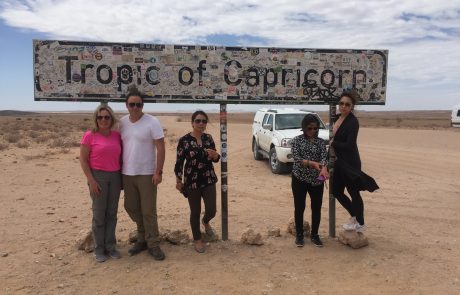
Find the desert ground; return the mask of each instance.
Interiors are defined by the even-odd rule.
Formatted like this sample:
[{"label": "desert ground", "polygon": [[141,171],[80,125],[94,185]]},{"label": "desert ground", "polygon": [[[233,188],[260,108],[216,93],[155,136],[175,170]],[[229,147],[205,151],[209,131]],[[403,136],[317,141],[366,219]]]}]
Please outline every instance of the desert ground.
[{"label": "desert ground", "polygon": [[[275,175],[270,172],[267,161],[254,161],[251,151],[251,125],[253,113],[228,114],[229,180],[229,240],[210,243],[205,254],[196,253],[191,244],[176,245],[163,241],[161,245],[167,256],[165,261],[155,261],[146,252],[128,258],[128,236],[136,228],[123,208],[123,192],[120,199],[117,231],[118,245],[123,257],[118,260],[110,259],[103,263],[95,262],[93,254],[78,250],[75,242],[91,228],[91,202],[79,161],[79,141],[84,131],[91,126],[90,114],[61,114],[2,112],[0,123],[0,294],[458,294],[460,289],[460,128],[450,128],[450,113],[446,111],[428,112],[357,112],[361,126],[358,140],[364,171],[376,179],[381,189],[373,193],[363,192],[369,246],[354,250],[329,235],[329,206],[327,189],[324,195],[320,233],[326,247],[316,249],[307,238],[305,248],[295,248],[293,236],[286,233],[286,226],[293,213],[293,203],[290,185],[290,175]],[[173,169],[177,139],[190,130],[189,114],[153,114],[158,116],[166,130],[167,153],[163,181],[159,186],[158,201],[158,215],[160,230],[186,230],[190,235],[188,202],[176,191]],[[249,227],[263,236],[264,246],[253,246],[240,242],[241,233]],[[219,122],[217,114],[212,114],[208,130],[219,143]],[[337,234],[348,217],[344,209],[336,202]],[[221,235],[220,195],[219,191],[217,216],[211,223]],[[267,231],[272,228],[281,228],[281,237],[267,237]],[[307,205],[305,220],[310,221],[310,211]],[[220,163],[215,167],[220,176]]]}]

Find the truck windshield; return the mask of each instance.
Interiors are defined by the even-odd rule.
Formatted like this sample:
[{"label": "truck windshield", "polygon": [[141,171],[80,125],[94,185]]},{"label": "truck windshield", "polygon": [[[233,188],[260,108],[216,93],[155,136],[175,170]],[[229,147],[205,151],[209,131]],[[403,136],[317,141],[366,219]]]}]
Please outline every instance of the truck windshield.
[{"label": "truck windshield", "polygon": [[[305,116],[305,114],[278,114],[276,115],[275,124],[275,130],[296,129],[301,129],[301,123],[303,119]],[[324,129],[325,127],[321,120],[319,120],[320,124],[319,128]]]}]

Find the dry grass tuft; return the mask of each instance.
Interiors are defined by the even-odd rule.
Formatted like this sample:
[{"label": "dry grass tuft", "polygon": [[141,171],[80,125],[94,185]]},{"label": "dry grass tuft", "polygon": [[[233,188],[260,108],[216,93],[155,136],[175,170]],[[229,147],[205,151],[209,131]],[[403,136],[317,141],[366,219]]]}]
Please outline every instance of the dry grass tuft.
[{"label": "dry grass tuft", "polygon": [[44,159],[57,154],[57,152],[53,151],[45,151],[47,152],[35,155],[27,155],[23,157],[27,160],[29,160]]},{"label": "dry grass tuft", "polygon": [[17,143],[21,138],[20,134],[16,133],[9,133],[4,136],[6,141],[10,143]]},{"label": "dry grass tuft", "polygon": [[22,139],[20,140],[16,143],[16,145],[17,147],[22,148],[28,148],[30,145],[26,140]]},{"label": "dry grass tuft", "polygon": [[52,142],[48,144],[49,147],[54,148],[63,148],[63,149],[67,148],[78,147],[80,144],[69,138],[57,138],[52,141]]},{"label": "dry grass tuft", "polygon": [[0,142],[0,151],[2,151],[8,149],[9,145],[9,144],[4,142]]}]

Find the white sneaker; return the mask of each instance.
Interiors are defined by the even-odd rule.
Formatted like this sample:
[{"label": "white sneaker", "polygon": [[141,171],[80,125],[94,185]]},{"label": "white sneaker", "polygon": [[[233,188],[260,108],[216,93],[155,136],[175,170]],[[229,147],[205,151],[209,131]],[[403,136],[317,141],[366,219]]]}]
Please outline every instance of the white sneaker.
[{"label": "white sneaker", "polygon": [[347,231],[355,230],[355,228],[358,223],[356,219],[356,217],[351,217],[349,221],[349,223],[343,224],[342,227]]},{"label": "white sneaker", "polygon": [[366,227],[368,226],[364,225],[357,224],[355,228],[356,232],[363,232],[368,228]]}]

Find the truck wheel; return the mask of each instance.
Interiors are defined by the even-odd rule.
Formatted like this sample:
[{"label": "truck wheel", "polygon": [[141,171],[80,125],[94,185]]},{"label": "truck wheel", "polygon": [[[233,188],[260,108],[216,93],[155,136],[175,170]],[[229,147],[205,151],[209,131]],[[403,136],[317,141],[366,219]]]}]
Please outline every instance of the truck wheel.
[{"label": "truck wheel", "polygon": [[252,144],[253,155],[255,160],[259,160],[258,161],[263,159],[263,157],[259,152],[259,148],[257,143],[255,139],[253,139]]},{"label": "truck wheel", "polygon": [[277,174],[282,174],[286,169],[286,164],[280,162],[278,159],[275,148],[271,148],[269,154],[269,161],[272,173]]}]

